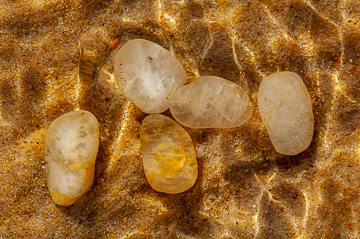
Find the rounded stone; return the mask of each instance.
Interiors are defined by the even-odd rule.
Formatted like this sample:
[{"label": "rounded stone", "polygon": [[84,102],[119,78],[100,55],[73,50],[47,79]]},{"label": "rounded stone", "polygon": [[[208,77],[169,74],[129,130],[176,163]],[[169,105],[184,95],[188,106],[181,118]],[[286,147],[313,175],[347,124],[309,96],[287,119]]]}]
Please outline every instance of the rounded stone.
[{"label": "rounded stone", "polygon": [[272,142],[276,151],[283,154],[290,155],[294,155],[299,153],[306,149],[310,144],[313,136],[314,121],[311,98],[305,85],[300,76],[292,72],[285,71],[283,72],[275,73],[265,78],[260,84],[258,94],[258,105],[260,114]]},{"label": "rounded stone", "polygon": [[222,78],[214,76],[202,76],[187,85],[179,87],[170,97],[170,110],[174,118],[183,125],[193,128],[228,128],[237,127],[243,124],[251,118],[252,112],[251,103],[244,89],[237,84]]},{"label": "rounded stone", "polygon": [[195,151],[193,143],[187,132],[175,122],[166,116],[155,114],[146,117],[141,126],[140,133],[141,145],[143,157],[143,165],[146,177],[151,187],[157,191],[172,194],[184,192],[193,186],[196,181],[198,173],[198,169]]},{"label": "rounded stone", "polygon": [[94,115],[87,111],[81,110],[67,113],[54,120],[50,126],[47,132],[45,144],[45,159],[47,163],[47,178],[48,188],[53,201],[57,204],[65,206],[71,205],[84,195],[91,187],[94,178],[95,162],[98,150],[99,140],[99,127],[98,122]]},{"label": "rounded stone", "polygon": [[169,51],[154,43],[146,40],[138,39],[127,42],[116,54],[114,60],[114,70],[117,83],[119,87],[126,97],[145,113],[161,113],[169,108],[169,96],[176,88],[185,84],[186,80],[186,74],[182,65]]}]

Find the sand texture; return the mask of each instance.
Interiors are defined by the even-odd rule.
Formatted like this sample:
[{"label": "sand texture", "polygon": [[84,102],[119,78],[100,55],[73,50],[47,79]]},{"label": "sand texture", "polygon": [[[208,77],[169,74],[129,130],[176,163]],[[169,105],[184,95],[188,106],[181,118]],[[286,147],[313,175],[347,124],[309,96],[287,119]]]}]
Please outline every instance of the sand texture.
[{"label": "sand texture", "polygon": [[[0,0],[0,238],[270,238],[360,238],[360,88],[360,2],[356,0],[160,0],[18,0]],[[199,172],[196,184],[184,193],[172,195],[157,192],[150,187],[143,171],[139,133],[141,122],[147,115],[125,99],[114,78],[113,60],[116,50],[129,40],[136,38],[150,40],[171,51],[182,63],[186,70],[188,83],[200,75],[212,75],[225,78],[242,86],[252,102],[253,116],[243,126],[232,129],[185,129],[193,140],[196,152]],[[54,119],[74,109],[82,109],[92,112],[100,123],[100,145],[95,167],[95,178],[91,190],[70,207],[57,206],[51,200],[46,183],[44,148],[47,129]],[[285,156],[275,152],[257,108],[257,90],[263,78],[277,71],[295,71],[303,80],[311,96],[315,123],[313,139],[308,149],[296,156]]]}]

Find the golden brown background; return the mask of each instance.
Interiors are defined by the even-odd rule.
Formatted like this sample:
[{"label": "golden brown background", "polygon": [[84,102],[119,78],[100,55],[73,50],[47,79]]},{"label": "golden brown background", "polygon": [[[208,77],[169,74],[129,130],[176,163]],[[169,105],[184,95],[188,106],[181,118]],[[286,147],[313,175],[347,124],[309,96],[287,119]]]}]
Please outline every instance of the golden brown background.
[{"label": "golden brown background", "polygon": [[[0,0],[0,224],[0,238],[271,238],[360,238],[360,129],[360,81],[360,0],[217,0],[114,0],[82,0]],[[159,193],[151,189],[144,176],[139,148],[139,126],[146,115],[126,100],[116,87],[113,75],[112,58],[114,54],[115,38],[120,39],[120,45],[133,38],[149,39],[171,50],[185,65],[190,81],[198,75],[214,75],[226,78],[243,86],[252,100],[254,115],[243,127],[227,130],[196,130],[186,128],[194,142],[199,164],[199,177],[195,186],[185,193],[174,195]],[[76,108],[89,110],[98,118],[101,128],[101,139],[93,187],[83,198],[68,208],[57,206],[52,202],[47,190],[44,156],[44,140],[48,126],[57,117]],[[315,118],[315,131],[311,146],[303,153],[290,157],[276,153],[269,139],[256,107],[257,88],[264,76],[282,70],[294,71],[302,77],[311,94]]]}]

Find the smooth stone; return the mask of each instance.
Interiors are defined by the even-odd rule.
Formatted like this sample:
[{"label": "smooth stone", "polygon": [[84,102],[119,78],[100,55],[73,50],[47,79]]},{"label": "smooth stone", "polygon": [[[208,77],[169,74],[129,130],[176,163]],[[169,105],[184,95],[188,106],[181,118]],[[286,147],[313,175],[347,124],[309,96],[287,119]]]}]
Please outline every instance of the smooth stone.
[{"label": "smooth stone", "polygon": [[260,84],[258,94],[258,105],[261,117],[264,122],[265,126],[276,151],[283,154],[290,155],[295,155],[305,150],[310,144],[312,139],[314,126],[314,121],[311,98],[305,85],[300,76],[292,72],[285,71],[283,72],[275,73],[265,78]]},{"label": "smooth stone", "polygon": [[68,206],[72,204],[82,197],[91,187],[94,178],[95,162],[97,156],[99,141],[99,127],[98,122],[94,115],[87,111],[81,110],[67,113],[54,120],[50,126],[47,132],[45,144],[45,159],[47,163],[47,176],[48,188],[53,201],[57,204],[64,206]]},{"label": "smooth stone", "polygon": [[202,76],[187,85],[179,87],[170,97],[170,110],[174,118],[183,125],[193,128],[228,128],[237,127],[243,124],[251,118],[252,112],[251,102],[244,89],[237,84],[222,78],[214,76]]},{"label": "smooth stone", "polygon": [[96,70],[99,64],[103,59],[108,49],[108,39],[107,35],[103,29],[96,27],[88,30],[80,36],[80,40],[79,44],[80,48],[79,67],[79,75],[80,81],[84,84],[91,84],[94,77],[96,73]]},{"label": "smooth stone", "polygon": [[120,89],[124,92],[125,96],[145,113],[160,113],[168,109],[170,105],[169,100],[169,96],[176,88],[185,84],[186,80],[186,73],[182,65],[169,51],[154,43],[146,40],[138,39],[127,42],[116,54],[114,60],[114,70],[117,83]]},{"label": "smooth stone", "polygon": [[163,115],[156,114],[154,115],[150,115],[145,118],[140,129],[140,136],[143,159],[143,165],[146,177],[151,187],[157,191],[172,194],[184,192],[193,186],[196,181],[198,173],[198,167],[193,143],[190,137],[186,131],[174,121]]}]

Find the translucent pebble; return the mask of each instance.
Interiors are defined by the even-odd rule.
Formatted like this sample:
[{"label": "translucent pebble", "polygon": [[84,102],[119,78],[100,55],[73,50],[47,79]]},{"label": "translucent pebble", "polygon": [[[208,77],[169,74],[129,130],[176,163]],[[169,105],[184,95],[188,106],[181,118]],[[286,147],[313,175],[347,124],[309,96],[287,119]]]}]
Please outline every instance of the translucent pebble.
[{"label": "translucent pebble", "polygon": [[167,50],[160,46],[150,41],[139,39],[128,41],[116,54],[114,60],[114,70],[117,83],[120,89],[124,92],[125,96],[145,113],[161,113],[169,108],[169,96],[176,88],[186,83],[186,74],[181,63]]},{"label": "translucent pebble", "polygon": [[47,172],[48,188],[51,196],[54,202],[59,205],[68,206],[72,204],[84,195],[91,187],[94,178],[95,162],[98,150],[99,140],[99,127],[98,122],[94,115],[87,111],[79,110],[81,111],[75,111],[62,115],[52,122],[47,132],[45,146],[45,157],[47,164]]},{"label": "translucent pebble", "polygon": [[81,35],[79,44],[80,48],[79,69],[79,77],[81,82],[91,84],[97,68],[99,64],[103,58],[103,56],[106,56],[106,52],[108,48],[107,34],[105,33],[103,29],[99,28],[93,28],[88,30],[82,35]]},{"label": "translucent pebble", "polygon": [[258,93],[258,105],[260,113],[275,149],[280,153],[288,155],[294,155],[299,153],[306,149],[310,144],[313,136],[314,120],[311,99],[308,91],[300,76],[292,72],[285,71],[273,74],[267,77],[261,82]]},{"label": "translucent pebble", "polygon": [[173,116],[176,120],[187,127],[196,128],[226,128],[237,127],[243,124],[250,119],[252,112],[251,103],[244,89],[237,84],[216,76],[202,76],[187,85],[179,87],[171,96],[170,101],[170,109]]},{"label": "translucent pebble", "polygon": [[183,192],[192,187],[196,181],[198,172],[197,162],[193,143],[190,137],[186,131],[171,119],[162,115],[157,114],[153,115],[150,115],[145,118],[141,126],[140,135],[143,158],[143,165],[146,177],[151,187],[160,192],[170,193],[171,194]]}]

